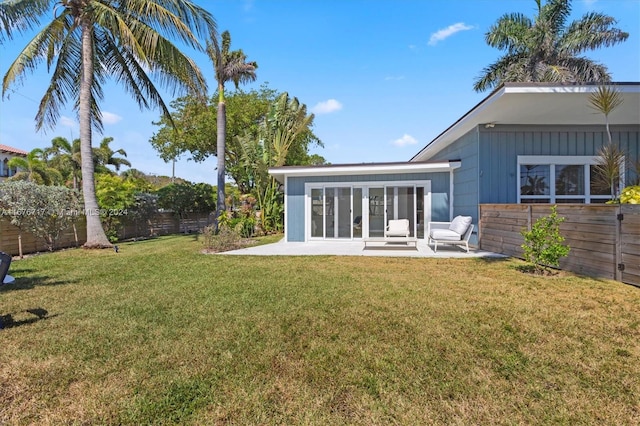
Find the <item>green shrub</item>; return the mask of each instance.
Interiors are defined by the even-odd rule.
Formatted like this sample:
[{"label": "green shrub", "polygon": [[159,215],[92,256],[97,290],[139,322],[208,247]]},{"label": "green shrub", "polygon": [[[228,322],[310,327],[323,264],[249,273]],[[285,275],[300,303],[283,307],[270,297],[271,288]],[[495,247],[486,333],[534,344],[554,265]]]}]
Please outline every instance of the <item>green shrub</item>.
[{"label": "green shrub", "polygon": [[525,260],[533,265],[534,271],[539,274],[544,273],[549,266],[554,267],[558,267],[560,258],[568,255],[571,248],[567,245],[562,244],[565,239],[559,232],[559,224],[565,221],[564,217],[557,217],[556,206],[552,206],[550,215],[537,219],[530,230],[522,230],[521,233],[524,238],[524,243],[521,247],[523,248]]},{"label": "green shrub", "polygon": [[635,186],[628,186],[623,189],[620,194],[620,203],[625,204],[640,204],[640,184]]}]

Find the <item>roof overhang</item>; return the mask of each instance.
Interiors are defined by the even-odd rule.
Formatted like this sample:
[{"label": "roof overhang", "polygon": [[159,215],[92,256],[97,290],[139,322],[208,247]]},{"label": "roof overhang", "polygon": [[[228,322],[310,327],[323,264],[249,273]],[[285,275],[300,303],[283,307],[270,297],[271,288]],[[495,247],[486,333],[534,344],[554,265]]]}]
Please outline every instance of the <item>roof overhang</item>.
[{"label": "roof overhang", "polygon": [[[498,88],[433,140],[409,161],[426,161],[442,149],[479,125],[490,127],[501,125],[605,125],[604,116],[589,106],[589,96],[598,89],[598,85],[591,84],[573,85],[522,83],[507,83]],[[623,97],[623,103],[609,115],[609,124],[614,125],[640,125],[640,83],[611,83]]]},{"label": "roof overhang", "polygon": [[378,174],[407,173],[446,172],[460,167],[461,161],[445,161],[443,162],[412,162],[390,163],[373,163],[309,166],[288,166],[269,168],[269,174],[273,176],[279,182],[284,183],[287,177],[337,176],[372,175]]},{"label": "roof overhang", "polygon": [[16,148],[6,145],[0,144],[0,152],[8,153],[17,156],[26,157],[28,154],[28,152],[21,149]]}]

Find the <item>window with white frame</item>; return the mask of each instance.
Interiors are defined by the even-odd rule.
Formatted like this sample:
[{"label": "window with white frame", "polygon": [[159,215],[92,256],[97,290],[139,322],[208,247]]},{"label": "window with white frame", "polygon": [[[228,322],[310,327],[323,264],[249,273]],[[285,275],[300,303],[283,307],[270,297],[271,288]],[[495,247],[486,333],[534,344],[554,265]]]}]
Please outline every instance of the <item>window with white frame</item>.
[{"label": "window with white frame", "polygon": [[518,156],[518,203],[603,203],[611,199],[610,189],[598,185],[595,178],[595,167],[598,157],[592,156]]}]

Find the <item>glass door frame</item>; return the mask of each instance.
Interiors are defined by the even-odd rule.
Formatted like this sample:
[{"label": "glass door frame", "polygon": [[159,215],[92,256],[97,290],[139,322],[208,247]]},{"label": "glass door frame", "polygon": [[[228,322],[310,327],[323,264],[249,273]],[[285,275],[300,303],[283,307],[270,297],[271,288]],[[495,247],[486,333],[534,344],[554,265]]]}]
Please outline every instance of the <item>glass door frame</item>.
[{"label": "glass door frame", "polygon": [[[387,188],[400,187],[413,187],[413,225],[412,236],[418,235],[418,208],[420,204],[418,198],[419,188],[424,188],[423,193],[422,207],[424,211],[423,226],[431,220],[431,180],[415,180],[413,181],[374,181],[352,182],[309,182],[305,183],[304,227],[305,241],[314,240],[312,241],[326,240],[347,241],[358,240],[369,237],[370,224],[369,219],[369,189],[374,188],[382,188],[384,193],[384,224],[388,223],[387,200]],[[350,225],[351,229],[349,238],[326,237],[326,188],[350,188]],[[311,213],[312,205],[311,190],[322,189],[323,221],[322,225],[323,229],[322,237],[312,237],[312,217]],[[354,193],[356,188],[361,189],[362,199],[361,237],[354,237],[353,225],[354,221]],[[396,196],[398,191],[393,191]]]}]

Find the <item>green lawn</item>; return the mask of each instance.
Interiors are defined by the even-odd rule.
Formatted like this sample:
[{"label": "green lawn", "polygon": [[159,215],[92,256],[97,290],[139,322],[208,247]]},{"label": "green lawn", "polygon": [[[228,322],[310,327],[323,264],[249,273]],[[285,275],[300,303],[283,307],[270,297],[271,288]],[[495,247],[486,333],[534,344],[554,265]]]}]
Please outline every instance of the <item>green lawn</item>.
[{"label": "green lawn", "polygon": [[14,322],[0,332],[0,424],[365,424],[638,424],[640,416],[640,289],[615,282],[564,275],[548,278],[528,276],[518,271],[519,261],[509,260],[342,257],[250,257],[201,254],[202,244],[191,236],[177,236],[120,245],[120,252],[73,250],[37,256],[11,264],[16,284],[0,288],[0,315]]}]

